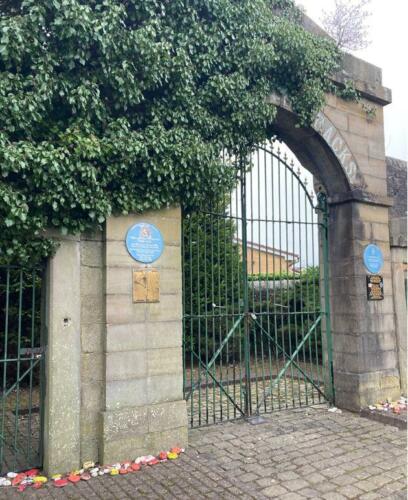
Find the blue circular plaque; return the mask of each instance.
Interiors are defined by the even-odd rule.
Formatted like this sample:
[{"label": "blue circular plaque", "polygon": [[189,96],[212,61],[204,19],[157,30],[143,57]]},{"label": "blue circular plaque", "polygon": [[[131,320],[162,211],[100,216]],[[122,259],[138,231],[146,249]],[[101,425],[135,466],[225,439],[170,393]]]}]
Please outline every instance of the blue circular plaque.
[{"label": "blue circular plaque", "polygon": [[161,256],[164,248],[164,244],[162,236],[159,230],[152,224],[141,222],[136,224],[129,229],[126,236],[126,246],[128,251],[132,258],[140,262],[148,264],[153,262]]},{"label": "blue circular plaque", "polygon": [[378,274],[381,270],[384,264],[384,260],[383,255],[381,250],[376,244],[370,244],[365,248],[363,256],[364,264],[366,268],[370,273],[374,274]]}]

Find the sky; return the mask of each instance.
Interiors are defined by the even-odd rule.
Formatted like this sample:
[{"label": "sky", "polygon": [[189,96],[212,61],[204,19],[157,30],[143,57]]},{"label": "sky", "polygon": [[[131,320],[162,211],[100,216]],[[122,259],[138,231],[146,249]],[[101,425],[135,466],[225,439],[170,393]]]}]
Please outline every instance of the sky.
[{"label": "sky", "polygon": [[[316,216],[303,209],[299,211],[296,192],[297,180],[294,192],[290,184],[291,175],[289,173],[288,182],[278,179],[276,171],[276,158],[272,169],[271,158],[266,159],[262,156],[258,159],[254,158],[254,169],[247,176],[248,194],[247,209],[248,217],[256,219],[256,223],[249,220],[247,227],[248,240],[288,251],[300,255],[297,267],[318,266],[319,257],[317,250],[319,240],[317,225],[309,226],[310,222],[316,222]],[[406,22],[408,18],[408,0],[371,0],[372,15],[368,18],[370,46],[353,54],[383,69],[383,85],[392,89],[393,102],[384,108],[385,122],[385,136],[386,154],[400,159],[408,160],[408,129],[407,125],[408,107],[408,46]],[[323,9],[329,10],[335,0],[298,0],[304,6],[308,15],[319,24]],[[313,188],[313,175],[302,166],[294,155],[285,145],[281,145],[281,150],[289,155],[295,164],[295,171],[300,171],[301,180],[308,183],[308,190]],[[238,192],[233,194],[233,202],[231,208],[232,215],[239,216],[239,187]],[[267,199],[262,191],[258,193],[258,186],[273,186],[273,193]],[[283,220],[301,220],[300,224],[288,225]],[[242,238],[242,231],[237,223],[237,237]],[[278,218],[284,222],[271,223],[271,218]],[[265,165],[267,170],[275,173],[263,174]]]},{"label": "sky", "polygon": [[[408,6],[408,0],[372,0],[369,9],[372,14],[368,19],[370,46],[360,51],[352,52],[355,55],[383,69],[383,85],[392,90],[393,102],[384,109],[385,120],[385,138],[386,154],[404,160],[408,160],[408,84],[408,38],[407,34]],[[323,10],[330,10],[334,4],[334,0],[300,0],[296,3],[303,5],[306,10],[306,14],[319,24]]]}]

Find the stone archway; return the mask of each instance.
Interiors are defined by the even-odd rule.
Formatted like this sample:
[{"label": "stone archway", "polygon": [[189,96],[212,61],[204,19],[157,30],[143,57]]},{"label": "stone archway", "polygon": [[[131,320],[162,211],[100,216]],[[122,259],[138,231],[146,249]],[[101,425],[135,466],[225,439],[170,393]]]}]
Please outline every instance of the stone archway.
[{"label": "stone archway", "polygon": [[[143,214],[109,218],[104,233],[66,237],[48,266],[47,355],[47,391],[44,445],[45,467],[48,472],[77,469],[83,460],[111,462],[135,455],[151,453],[172,445],[187,445],[186,408],[182,393],[182,323],[180,210],[173,208]],[[390,102],[389,91],[381,86],[381,70],[347,55],[342,74],[334,78],[339,85],[346,77],[354,80],[366,106],[376,110],[376,116],[368,116],[360,103],[344,101],[332,95],[327,95],[327,105],[312,128],[296,128],[294,117],[282,99],[278,101],[279,109],[275,129],[307,168],[322,182],[329,196],[330,278],[336,403],[341,407],[357,410],[379,400],[399,396],[400,384],[396,344],[391,276],[388,209],[391,204],[387,196],[382,107]],[[154,223],[163,234],[165,250],[155,264],[161,283],[159,302],[138,303],[133,300],[134,272],[146,267],[135,262],[126,251],[125,240],[128,228],[140,221]],[[376,243],[383,251],[385,262],[383,270],[385,297],[383,301],[368,303],[366,295],[366,274],[361,254],[368,243]],[[60,410],[63,406],[70,409],[62,415]],[[66,374],[71,374],[68,386]]]},{"label": "stone archway", "polygon": [[[329,197],[330,280],[336,405],[358,411],[363,407],[381,400],[398,398],[400,394],[400,384],[392,289],[389,232],[389,208],[392,203],[387,196],[386,168],[384,146],[383,112],[382,107],[390,102],[389,91],[381,86],[381,71],[367,63],[347,56],[354,73],[350,75],[359,87],[365,89],[361,103],[345,101],[333,95],[327,96],[327,104],[310,128],[297,128],[295,117],[284,99],[272,97],[272,101],[279,105],[278,115],[274,131],[286,142],[302,163],[322,184]],[[370,243],[376,243],[384,254],[384,267],[382,271],[385,293],[384,300],[379,302],[368,302],[366,288],[366,271],[363,264],[363,250]],[[364,109],[375,109],[375,117],[368,117]]]}]

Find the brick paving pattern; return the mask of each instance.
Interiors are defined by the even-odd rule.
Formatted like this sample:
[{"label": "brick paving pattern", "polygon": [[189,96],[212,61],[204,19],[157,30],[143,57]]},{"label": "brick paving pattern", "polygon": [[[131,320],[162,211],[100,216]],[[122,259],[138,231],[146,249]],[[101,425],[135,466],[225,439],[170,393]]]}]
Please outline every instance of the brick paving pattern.
[{"label": "brick paving pattern", "polygon": [[61,490],[50,485],[38,491],[28,490],[22,494],[10,489],[0,490],[2,498],[108,499],[165,498],[190,499],[211,498],[216,499],[277,498],[285,500],[293,500],[305,498],[320,498],[330,500],[359,498],[364,500],[381,499],[406,499],[406,432],[347,412],[331,414],[325,406],[311,408],[279,412],[265,417],[266,422],[255,426],[242,421],[231,422],[190,431],[190,447],[180,459],[151,467],[144,467],[140,472],[123,476],[95,478],[90,481],[68,486]]}]

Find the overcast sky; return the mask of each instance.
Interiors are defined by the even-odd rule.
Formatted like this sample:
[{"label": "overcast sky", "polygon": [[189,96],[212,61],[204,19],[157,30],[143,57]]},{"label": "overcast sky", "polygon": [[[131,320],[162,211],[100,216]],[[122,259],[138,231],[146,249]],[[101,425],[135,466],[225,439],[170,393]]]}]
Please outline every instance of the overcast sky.
[{"label": "overcast sky", "polygon": [[[408,108],[408,29],[407,25],[408,19],[408,0],[372,0],[370,8],[372,15],[368,20],[370,26],[369,37],[372,43],[369,47],[353,54],[383,69],[383,85],[392,89],[393,103],[385,108],[385,138],[386,154],[401,159],[408,160],[408,128],[407,124]],[[319,25],[323,9],[330,10],[335,0],[299,0],[298,3],[304,6],[308,15]]]}]

